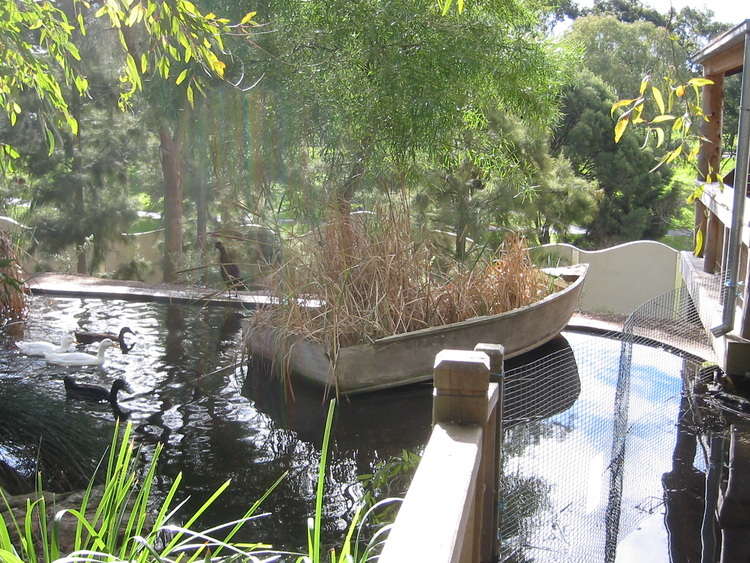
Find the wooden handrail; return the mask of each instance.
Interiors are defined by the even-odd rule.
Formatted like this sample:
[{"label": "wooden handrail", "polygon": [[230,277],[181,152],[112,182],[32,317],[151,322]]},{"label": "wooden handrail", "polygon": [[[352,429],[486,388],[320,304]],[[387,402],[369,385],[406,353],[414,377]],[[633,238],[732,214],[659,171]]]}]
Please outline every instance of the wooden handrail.
[{"label": "wooden handrail", "polygon": [[473,351],[444,350],[436,356],[434,374],[433,417],[433,431],[418,468],[379,559],[380,563],[427,561],[434,563],[474,563],[496,561],[498,557],[497,524],[497,492],[499,457],[499,433],[501,383],[490,381],[490,373],[502,374],[502,346],[481,344]]}]

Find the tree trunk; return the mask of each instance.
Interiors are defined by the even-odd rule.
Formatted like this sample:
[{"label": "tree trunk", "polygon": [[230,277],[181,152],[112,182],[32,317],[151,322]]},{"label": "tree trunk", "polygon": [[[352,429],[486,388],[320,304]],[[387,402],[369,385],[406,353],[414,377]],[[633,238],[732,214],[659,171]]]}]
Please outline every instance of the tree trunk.
[{"label": "tree trunk", "polygon": [[183,195],[184,189],[180,155],[181,143],[179,133],[181,128],[178,123],[173,134],[164,122],[159,127],[160,149],[160,158],[164,181],[164,229],[163,281],[168,282],[175,281],[182,255],[183,236],[182,229],[183,205]]},{"label": "tree trunk", "polygon": [[359,153],[354,162],[349,176],[343,186],[337,191],[335,204],[337,213],[338,225],[340,230],[339,234],[341,246],[340,251],[345,267],[349,267],[353,256],[354,235],[351,220],[351,201],[364,173],[364,153]]},{"label": "tree trunk", "polygon": [[[71,88],[69,109],[72,116],[78,121],[79,127],[78,133],[70,137],[64,144],[66,155],[70,163],[70,171],[74,178],[82,178],[82,164],[81,131],[82,125],[80,103],[80,96],[76,87]],[[85,247],[87,234],[78,228],[75,237],[75,248],[77,259],[77,265],[76,270],[78,274],[89,274]],[[76,215],[79,219],[83,219],[85,210],[84,187],[80,181],[75,181],[73,197]]]}]

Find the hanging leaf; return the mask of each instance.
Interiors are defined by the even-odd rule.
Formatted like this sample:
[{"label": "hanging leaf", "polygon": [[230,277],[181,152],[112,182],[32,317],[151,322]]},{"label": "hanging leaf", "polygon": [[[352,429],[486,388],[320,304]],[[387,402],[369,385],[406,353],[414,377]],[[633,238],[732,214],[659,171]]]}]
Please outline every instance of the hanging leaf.
[{"label": "hanging leaf", "polygon": [[665,134],[662,128],[656,127],[658,128],[654,128],[655,133],[656,131],[657,139],[657,145],[655,146],[660,147],[664,142],[665,138]]},{"label": "hanging leaf", "polygon": [[660,123],[676,119],[676,117],[672,115],[664,114],[656,117],[650,122],[653,123]]},{"label": "hanging leaf", "polygon": [[252,24],[257,23],[253,21],[253,16],[254,18],[256,14],[257,16],[257,12],[248,12],[242,19],[240,23],[243,25],[245,25],[249,23]]},{"label": "hanging leaf", "polygon": [[695,240],[695,245],[693,250],[693,254],[697,257],[703,253],[704,245],[704,238],[702,230],[698,229],[696,233]]},{"label": "hanging leaf", "polygon": [[706,78],[696,77],[692,78],[688,81],[688,85],[701,87],[714,84],[714,81]]},{"label": "hanging leaf", "polygon": [[629,122],[628,117],[619,119],[615,126],[614,133],[614,139],[616,143],[619,142],[627,127]]},{"label": "hanging leaf", "polygon": [[617,102],[612,106],[610,114],[611,115],[613,116],[615,111],[619,108],[625,106],[626,106],[634,102],[638,99],[628,99],[626,100],[621,100]]}]

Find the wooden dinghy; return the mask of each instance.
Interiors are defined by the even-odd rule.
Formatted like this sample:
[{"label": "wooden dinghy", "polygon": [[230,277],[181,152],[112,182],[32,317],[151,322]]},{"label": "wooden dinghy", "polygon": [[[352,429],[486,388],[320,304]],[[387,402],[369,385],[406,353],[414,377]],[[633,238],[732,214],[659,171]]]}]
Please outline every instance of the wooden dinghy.
[{"label": "wooden dinghy", "polygon": [[385,389],[431,380],[435,355],[443,349],[473,349],[477,343],[492,343],[504,345],[506,358],[511,358],[544,344],[559,334],[565,327],[575,310],[585,281],[588,264],[580,264],[568,267],[544,270],[555,277],[561,289],[530,305],[495,315],[476,317],[468,320],[381,338],[370,343],[346,347],[339,350],[334,360],[319,342],[298,335],[286,334],[273,327],[256,328],[246,334],[246,343],[252,355],[271,361],[294,380],[302,380],[345,395]]}]

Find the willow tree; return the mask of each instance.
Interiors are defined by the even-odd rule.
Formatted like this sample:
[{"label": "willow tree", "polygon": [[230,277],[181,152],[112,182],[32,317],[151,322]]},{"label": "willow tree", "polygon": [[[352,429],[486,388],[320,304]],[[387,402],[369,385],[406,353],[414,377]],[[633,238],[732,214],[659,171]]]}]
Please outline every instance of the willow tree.
[{"label": "willow tree", "polygon": [[[62,125],[76,135],[78,123],[71,109],[71,97],[66,97],[64,85],[75,85],[75,96],[85,94],[89,87],[88,80],[79,70],[80,53],[74,41],[76,34],[85,35],[87,18],[106,18],[119,37],[121,46],[120,104],[125,110],[141,100],[137,96],[146,92],[145,102],[154,114],[162,144],[160,150],[164,179],[165,227],[164,274],[167,281],[174,277],[175,257],[182,253],[182,180],[179,160],[180,120],[161,110],[175,107],[153,92],[168,83],[170,92],[177,91],[183,101],[178,107],[192,108],[196,96],[201,95],[214,81],[225,79],[226,37],[246,37],[251,26],[253,14],[247,14],[236,26],[212,13],[204,14],[189,0],[148,0],[136,3],[125,0],[110,0],[92,9],[85,0],[72,0],[71,18],[51,3],[28,0],[0,0],[0,54],[4,67],[13,71],[0,74],[0,100],[11,124],[15,124],[23,109],[20,103],[22,92],[31,90],[42,102],[37,121],[45,133],[51,152],[55,145],[55,130]],[[12,146],[1,144],[5,171],[11,171],[17,153]]]},{"label": "willow tree", "polygon": [[502,108],[518,118],[547,123],[556,113],[556,93],[563,78],[564,52],[541,35],[538,15],[528,2],[485,0],[464,4],[461,13],[451,9],[445,14],[434,0],[388,4],[376,0],[313,2],[273,0],[262,11],[277,32],[260,38],[268,57],[263,85],[272,106],[287,119],[283,133],[289,140],[289,159],[325,163],[314,184],[326,194],[317,194],[317,201],[326,201],[345,212],[361,187],[387,183],[387,178],[406,178],[417,161],[439,168],[458,171],[472,168],[472,162],[481,160],[487,167],[495,162],[486,155],[468,154],[459,143],[464,132],[485,127],[487,112]]}]

